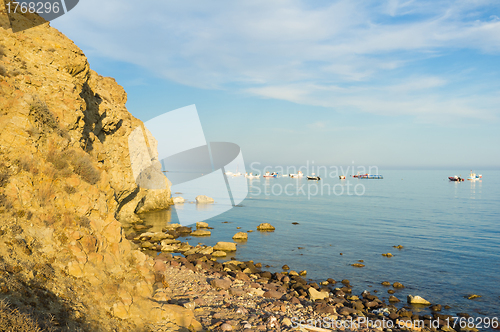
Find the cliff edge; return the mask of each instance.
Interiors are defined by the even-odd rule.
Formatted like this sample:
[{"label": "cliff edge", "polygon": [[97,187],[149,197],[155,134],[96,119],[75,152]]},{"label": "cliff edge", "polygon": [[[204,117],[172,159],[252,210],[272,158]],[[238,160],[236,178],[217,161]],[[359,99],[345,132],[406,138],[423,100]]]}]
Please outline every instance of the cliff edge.
[{"label": "cliff edge", "polygon": [[[47,23],[18,33],[12,33],[5,10],[4,1],[0,1],[0,300],[0,316],[9,311],[3,309],[7,302],[36,327],[57,331],[104,331],[132,329],[159,330],[159,326],[169,325],[168,331],[183,327],[197,330],[201,328],[189,310],[157,300],[162,289],[169,284],[155,269],[154,261],[138,250],[124,237],[121,222],[140,222],[135,212],[167,208],[171,202],[167,178],[165,190],[145,190],[138,187],[132,173],[127,136],[143,123],[129,113],[125,106],[127,95],[114,79],[100,76],[91,69],[83,52],[70,40]],[[19,23],[42,19],[34,14],[12,16]]]}]

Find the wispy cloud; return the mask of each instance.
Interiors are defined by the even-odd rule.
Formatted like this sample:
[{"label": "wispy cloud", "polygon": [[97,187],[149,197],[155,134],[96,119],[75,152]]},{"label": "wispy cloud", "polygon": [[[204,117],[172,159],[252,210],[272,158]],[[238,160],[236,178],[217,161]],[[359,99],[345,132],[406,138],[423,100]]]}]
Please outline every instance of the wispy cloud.
[{"label": "wispy cloud", "polygon": [[[130,0],[88,0],[79,4],[77,9],[56,20],[53,24],[96,55],[139,65],[165,78],[186,85],[208,89],[224,89],[240,91],[266,98],[273,98],[309,105],[319,105],[345,111],[365,112],[389,116],[407,115],[436,120],[449,116],[492,120],[498,118],[498,80],[490,84],[497,93],[481,91],[471,79],[483,73],[478,71],[457,77],[457,72],[463,72],[477,65],[460,56],[460,51],[496,56],[500,55],[500,20],[490,12],[500,7],[495,1],[404,1],[390,0],[376,6],[362,1],[343,0],[312,7],[308,2],[296,0],[262,1],[175,1],[155,2],[146,6]],[[455,67],[440,66],[433,60],[451,56],[456,62]],[[461,88],[456,82],[462,83],[468,88]]]}]

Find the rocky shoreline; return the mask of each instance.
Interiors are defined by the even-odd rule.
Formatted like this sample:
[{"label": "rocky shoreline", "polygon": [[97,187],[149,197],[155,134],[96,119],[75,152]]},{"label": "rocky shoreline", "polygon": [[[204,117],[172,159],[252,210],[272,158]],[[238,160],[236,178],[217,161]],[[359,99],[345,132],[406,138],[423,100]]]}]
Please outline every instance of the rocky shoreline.
[{"label": "rocky shoreline", "polygon": [[[353,294],[349,279],[337,281],[331,278],[319,283],[306,279],[307,271],[294,272],[284,265],[283,272],[272,273],[262,269],[262,264],[251,261],[238,261],[233,258],[224,262],[220,261],[227,251],[235,251],[237,242],[220,242],[213,247],[200,244],[195,246],[177,239],[184,236],[195,236],[211,228],[205,223],[197,223],[197,230],[177,224],[169,224],[159,232],[148,232],[148,226],[136,224],[129,228],[127,238],[154,257],[156,274],[169,285],[157,282],[154,298],[158,301],[183,306],[194,311],[195,317],[209,331],[327,331],[331,330],[392,331],[406,330],[421,331],[478,331],[473,327],[462,327],[449,315],[440,314],[442,306],[436,303],[430,307],[432,314],[419,315],[417,309],[431,304],[419,296],[408,296],[408,305],[396,306],[401,300],[392,294],[386,302],[376,295],[366,291],[360,294]],[[404,286],[398,282],[382,282],[390,295]],[[261,224],[256,229],[260,231],[274,231],[274,227],[268,224]],[[457,317],[469,318],[467,313],[457,313]],[[242,238],[239,231],[234,238]]]}]

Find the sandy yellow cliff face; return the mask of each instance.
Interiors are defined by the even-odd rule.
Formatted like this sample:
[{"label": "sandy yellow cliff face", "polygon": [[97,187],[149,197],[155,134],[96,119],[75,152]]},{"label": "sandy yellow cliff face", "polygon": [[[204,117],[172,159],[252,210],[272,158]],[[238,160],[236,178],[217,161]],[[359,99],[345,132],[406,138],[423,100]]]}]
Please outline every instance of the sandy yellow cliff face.
[{"label": "sandy yellow cliff face", "polygon": [[[179,325],[198,326],[190,311],[149,300],[156,289],[166,284],[155,275],[152,260],[134,248],[123,236],[121,222],[134,222],[138,220],[134,212],[166,208],[171,201],[168,181],[165,177],[166,189],[148,191],[138,187],[133,177],[129,157],[128,134],[143,123],[128,112],[125,106],[127,95],[114,79],[100,76],[91,70],[84,54],[74,43],[47,23],[13,34],[4,11],[4,2],[0,0],[0,118],[0,300],[5,299],[25,310],[40,312],[39,322],[43,325],[49,313],[56,319],[58,326],[68,326],[68,330],[82,329],[91,331],[121,329],[169,320],[177,321]],[[18,20],[41,19],[35,16],[26,17],[19,15]]]}]

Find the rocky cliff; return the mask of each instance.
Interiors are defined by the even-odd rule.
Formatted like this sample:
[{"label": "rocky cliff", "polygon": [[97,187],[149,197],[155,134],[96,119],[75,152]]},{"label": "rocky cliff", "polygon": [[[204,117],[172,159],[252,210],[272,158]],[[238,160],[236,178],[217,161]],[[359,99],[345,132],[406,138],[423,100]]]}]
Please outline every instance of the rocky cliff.
[{"label": "rocky cliff", "polygon": [[[166,208],[171,201],[169,188],[156,190],[145,190],[138,187],[132,173],[127,136],[142,123],[128,112],[125,106],[127,95],[114,79],[100,76],[91,69],[83,52],[70,40],[47,23],[16,33],[11,31],[3,0],[0,1],[0,144],[0,300],[6,300],[40,327],[55,330],[69,330],[108,331],[135,328],[158,329],[160,322],[172,322],[180,326],[199,328],[190,311],[160,301],[162,288],[168,284],[155,270],[153,261],[124,238],[121,222],[140,222],[134,212]],[[41,18],[33,14],[12,16],[20,24]]]}]

